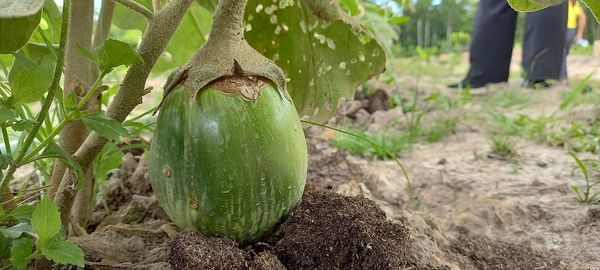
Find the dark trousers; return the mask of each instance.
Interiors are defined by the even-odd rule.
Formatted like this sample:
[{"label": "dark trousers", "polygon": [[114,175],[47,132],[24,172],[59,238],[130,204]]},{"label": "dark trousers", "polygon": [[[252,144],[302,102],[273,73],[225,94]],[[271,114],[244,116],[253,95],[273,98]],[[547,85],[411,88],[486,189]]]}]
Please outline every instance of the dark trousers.
[{"label": "dark trousers", "polygon": [[562,66],[560,79],[562,80],[566,80],[568,79],[567,68],[567,62],[566,64],[568,54],[569,54],[570,49],[573,44],[575,37],[577,33],[577,29],[567,29],[566,34],[565,44],[564,53],[564,57]]},{"label": "dark trousers", "polygon": [[[466,79],[473,85],[508,81],[509,71],[514,42],[517,17],[518,13],[509,6],[506,0],[481,0],[474,23],[473,38],[470,49],[470,70]],[[523,54],[522,59],[523,69],[526,75],[526,79],[534,80],[559,79],[563,60],[567,19],[567,1],[562,4],[527,14],[525,20],[525,31],[523,41]]]}]

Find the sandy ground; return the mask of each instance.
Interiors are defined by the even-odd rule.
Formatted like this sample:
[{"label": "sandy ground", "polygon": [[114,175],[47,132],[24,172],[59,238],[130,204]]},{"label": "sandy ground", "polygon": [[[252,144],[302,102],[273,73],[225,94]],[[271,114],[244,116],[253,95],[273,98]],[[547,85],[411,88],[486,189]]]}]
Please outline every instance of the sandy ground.
[{"label": "sandy ground", "polygon": [[[419,208],[411,207],[406,181],[399,167],[395,162],[348,155],[343,162],[357,174],[365,177],[355,177],[342,184],[332,185],[334,190],[343,194],[354,195],[360,194],[376,201],[392,219],[407,221],[413,225],[413,234],[424,250],[434,254],[436,249],[440,250],[439,257],[423,256],[426,261],[444,261],[452,267],[453,258],[448,257],[445,243],[457,238],[464,229],[473,234],[484,236],[492,240],[513,243],[556,254],[561,257],[561,269],[600,269],[600,207],[579,203],[568,187],[573,184],[582,184],[583,178],[566,149],[539,144],[525,139],[516,139],[517,156],[511,161],[498,159],[491,155],[489,135],[480,117],[485,105],[475,103],[467,105],[456,112],[461,116],[456,133],[437,143],[430,144],[422,143],[416,145],[403,155],[401,160],[412,178],[419,200]],[[533,91],[526,93],[534,102],[521,108],[493,109],[511,115],[524,114],[534,116],[556,112],[564,93],[570,86],[563,84],[546,91]],[[594,72],[593,80],[600,80],[600,59],[583,56],[571,56],[569,60],[572,82]],[[566,119],[589,118],[600,115],[598,105],[590,104],[565,111],[559,111],[558,115]],[[518,88],[520,80],[513,78],[510,84],[491,85],[483,93],[490,95],[497,91],[510,91]],[[426,76],[420,80],[420,89],[434,88],[438,90],[443,82]],[[415,80],[408,75],[403,86],[395,86],[390,91],[401,91],[407,85],[415,85]],[[316,137],[332,137],[328,131],[315,130]],[[323,145],[323,153],[339,151]],[[582,153],[580,157],[597,157],[590,153]],[[455,73],[448,81],[459,78]],[[371,117],[371,125],[379,120]],[[512,60],[518,66],[518,58]],[[443,89],[443,93],[449,93],[449,89]],[[465,268],[459,264],[456,269]]]}]

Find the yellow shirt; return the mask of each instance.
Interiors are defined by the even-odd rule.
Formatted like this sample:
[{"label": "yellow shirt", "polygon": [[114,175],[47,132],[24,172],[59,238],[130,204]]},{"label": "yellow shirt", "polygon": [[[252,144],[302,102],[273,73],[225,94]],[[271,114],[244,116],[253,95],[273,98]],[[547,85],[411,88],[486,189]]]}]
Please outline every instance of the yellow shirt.
[{"label": "yellow shirt", "polygon": [[579,3],[579,1],[575,1],[575,5],[574,3],[573,5],[571,0],[568,0],[569,5],[568,12],[568,23],[567,27],[570,29],[576,29],[578,24],[578,17],[583,13],[583,9],[581,7]]}]

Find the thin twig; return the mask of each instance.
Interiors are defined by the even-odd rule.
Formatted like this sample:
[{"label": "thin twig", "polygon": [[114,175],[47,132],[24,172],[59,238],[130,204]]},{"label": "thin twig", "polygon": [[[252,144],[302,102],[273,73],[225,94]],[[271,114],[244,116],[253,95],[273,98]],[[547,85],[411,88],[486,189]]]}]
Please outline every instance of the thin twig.
[{"label": "thin twig", "polygon": [[137,12],[145,17],[149,19],[152,19],[154,15],[152,11],[149,10],[144,6],[132,0],[112,0],[114,1],[125,6],[130,9]]},{"label": "thin twig", "polygon": [[[149,22],[147,30],[138,48],[138,52],[145,61],[132,65],[129,69],[119,90],[107,110],[107,116],[122,123],[135,107],[140,104],[145,93],[145,84],[151,70],[171,39],[173,34],[181,22],[186,12],[195,0],[174,0],[160,10]],[[68,226],[70,222],[70,215],[76,193],[75,184],[78,176],[71,169],[67,169],[63,177],[54,201],[59,206],[63,225]],[[83,168],[90,165],[108,140],[93,131],[86,139],[79,149],[75,152],[74,157]]]},{"label": "thin twig", "polygon": [[43,105],[37,117],[34,125],[20,148],[17,156],[14,161],[9,167],[7,172],[0,182],[0,191],[5,192],[12,177],[17,168],[20,166],[21,162],[26,155],[44,121],[53,102],[55,94],[60,85],[60,81],[63,73],[64,58],[66,49],[69,17],[71,1],[69,0],[65,0],[63,7],[63,14],[61,30],[60,43],[57,61],[54,72],[53,80]]},{"label": "thin twig", "polygon": [[153,4],[153,8],[154,12],[158,12],[161,8],[161,0],[153,0],[152,3]]}]

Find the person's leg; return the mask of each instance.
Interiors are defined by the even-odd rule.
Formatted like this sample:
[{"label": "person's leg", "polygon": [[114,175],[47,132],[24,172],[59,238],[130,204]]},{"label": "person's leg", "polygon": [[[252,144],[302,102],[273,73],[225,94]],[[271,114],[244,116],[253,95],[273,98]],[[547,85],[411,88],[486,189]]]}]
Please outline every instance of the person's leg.
[{"label": "person's leg", "polygon": [[469,84],[473,87],[480,87],[488,83],[504,82],[508,80],[511,59],[514,42],[517,13],[509,6],[505,0],[480,0],[478,9],[474,24],[470,49],[470,70],[463,84]]},{"label": "person's leg", "polygon": [[566,0],[563,4],[546,8],[537,12],[527,13],[525,20],[525,34],[523,42],[523,65],[526,75],[526,82],[533,82],[548,80],[548,79],[559,80],[563,63],[565,40],[567,24],[567,3]]},{"label": "person's leg", "polygon": [[576,35],[577,31],[576,29],[567,29],[566,32],[565,46],[563,58],[561,71],[560,80],[563,81],[568,79],[567,66],[567,57],[569,53],[572,44]]}]

